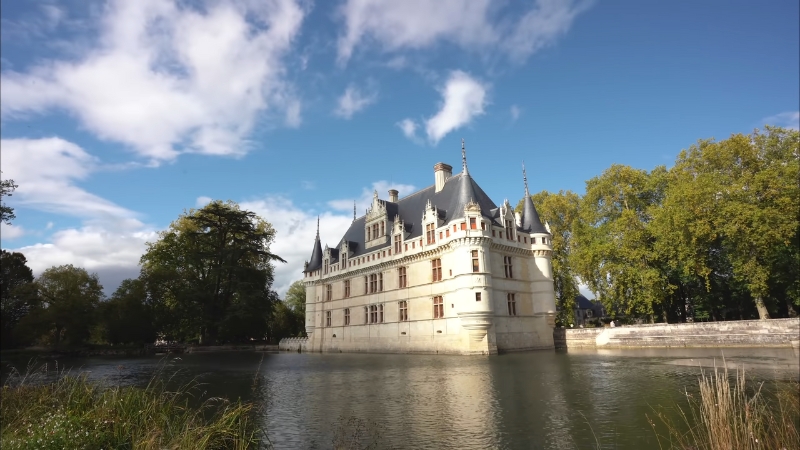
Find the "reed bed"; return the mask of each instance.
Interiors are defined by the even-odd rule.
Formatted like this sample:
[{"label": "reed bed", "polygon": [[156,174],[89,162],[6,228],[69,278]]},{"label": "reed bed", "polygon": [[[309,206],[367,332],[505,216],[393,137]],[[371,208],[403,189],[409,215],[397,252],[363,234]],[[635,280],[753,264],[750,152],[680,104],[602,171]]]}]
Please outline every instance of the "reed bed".
[{"label": "reed bed", "polygon": [[260,448],[264,442],[259,433],[253,404],[219,398],[207,398],[197,407],[190,406],[189,399],[197,395],[199,383],[193,381],[175,390],[169,390],[163,372],[159,371],[145,388],[101,385],[87,379],[85,374],[74,376],[67,373],[59,373],[53,381],[42,381],[43,377],[30,372],[10,377],[3,387],[0,399],[0,445],[4,450],[17,449],[127,449],[135,450],[164,449],[230,449],[239,450]]},{"label": "reed bed", "polygon": [[[687,405],[679,408],[679,423],[674,422],[662,411],[657,411],[656,415],[668,430],[666,435],[656,434],[661,448],[708,450],[736,450],[775,449],[787,450],[800,448],[800,384],[796,379],[789,382],[776,382],[766,390],[763,382],[748,381],[744,369],[736,369],[735,380],[726,369],[715,369],[709,373],[703,372],[698,381],[700,394],[686,393]],[[648,417],[652,428],[656,430],[656,423]]]}]

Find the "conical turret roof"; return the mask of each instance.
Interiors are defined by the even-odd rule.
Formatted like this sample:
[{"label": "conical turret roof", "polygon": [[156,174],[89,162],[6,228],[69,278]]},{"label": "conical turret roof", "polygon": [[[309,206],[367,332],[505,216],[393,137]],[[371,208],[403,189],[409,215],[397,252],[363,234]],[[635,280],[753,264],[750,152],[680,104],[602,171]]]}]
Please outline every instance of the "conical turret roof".
[{"label": "conical turret roof", "polygon": [[318,217],[317,231],[311,257],[305,271],[309,272],[318,269],[322,267],[322,251],[319,233],[319,219]]},{"label": "conical turret roof", "polygon": [[523,202],[523,206],[521,226],[522,231],[530,233],[549,233],[542,223],[534,205],[528,189],[527,178],[523,162],[523,176],[525,188],[525,196]]}]

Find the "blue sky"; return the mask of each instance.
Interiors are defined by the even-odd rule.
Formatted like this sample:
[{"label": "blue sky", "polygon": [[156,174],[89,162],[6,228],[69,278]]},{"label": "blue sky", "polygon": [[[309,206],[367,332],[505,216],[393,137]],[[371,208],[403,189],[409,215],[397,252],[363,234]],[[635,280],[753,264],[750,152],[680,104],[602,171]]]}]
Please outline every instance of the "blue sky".
[{"label": "blue sky", "polygon": [[53,265],[72,263],[97,273],[109,292],[125,277],[135,277],[144,248],[186,208],[201,206],[210,199],[233,200],[262,215],[279,231],[272,250],[290,262],[278,267],[275,288],[282,292],[301,275],[303,261],[309,257],[319,214],[323,241],[334,246],[351,221],[353,200],[362,215],[374,188],[383,199],[393,186],[404,195],[433,183],[433,165],[440,160],[460,169],[460,140],[465,138],[471,174],[494,200],[517,202],[523,194],[520,164],[525,161],[532,191],[584,190],[584,182],[616,162],[648,170],[658,165],[671,165],[679,151],[702,138],[724,139],[733,133],[747,133],[767,123],[798,128],[800,10],[796,1],[619,2],[605,1],[422,1],[384,2],[361,0],[321,2],[282,0],[188,1],[2,1],[0,97],[0,165],[3,179],[13,178],[20,187],[8,201],[18,214],[13,226],[2,226],[2,248],[25,253],[36,274]]}]

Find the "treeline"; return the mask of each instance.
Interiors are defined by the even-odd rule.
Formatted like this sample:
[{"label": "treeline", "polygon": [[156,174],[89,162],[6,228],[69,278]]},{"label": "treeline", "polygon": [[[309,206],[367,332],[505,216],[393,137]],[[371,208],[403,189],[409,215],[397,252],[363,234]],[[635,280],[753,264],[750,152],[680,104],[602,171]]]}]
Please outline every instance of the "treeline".
[{"label": "treeline", "polygon": [[268,250],[276,232],[271,225],[252,212],[241,210],[236,203],[215,201],[198,210],[190,210],[182,215],[148,247],[141,259],[141,272],[138,278],[124,280],[116,291],[106,300],[97,276],[72,265],[52,267],[35,279],[23,254],[2,251],[2,342],[4,348],[33,345],[134,344],[152,343],[157,340],[207,344],[258,341],[276,342],[284,337],[301,335],[304,330],[305,291],[302,282],[294,283],[283,302],[272,289],[274,262],[284,262]]},{"label": "treeline", "polygon": [[541,192],[532,196],[541,218],[549,222],[553,234],[555,287],[560,310],[558,322],[565,325],[572,323],[572,305],[578,290],[578,281],[584,282],[613,317],[651,321],[731,320],[796,316],[800,307],[800,223],[800,162],[798,131],[768,126],[763,132],[757,131],[750,135],[736,134],[723,141],[703,140],[680,153],[672,168],[660,166],[650,171],[615,164],[596,177],[586,182],[586,193],[582,197],[570,191],[555,193]]}]

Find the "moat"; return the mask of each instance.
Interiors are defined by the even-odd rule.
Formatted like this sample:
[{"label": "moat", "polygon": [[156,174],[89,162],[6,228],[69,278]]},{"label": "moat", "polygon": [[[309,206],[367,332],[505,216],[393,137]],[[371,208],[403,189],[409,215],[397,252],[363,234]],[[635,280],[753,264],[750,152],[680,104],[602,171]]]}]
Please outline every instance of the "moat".
[{"label": "moat", "polygon": [[[685,392],[695,393],[701,364],[706,370],[722,364],[723,353],[729,366],[744,365],[750,378],[778,383],[798,377],[798,355],[791,348],[707,349],[594,350],[561,352],[545,351],[486,357],[462,357],[429,355],[317,354],[238,352],[128,358],[78,358],[59,360],[59,370],[70,367],[72,372],[86,371],[92,379],[129,385],[145,385],[166,360],[168,375],[179,371],[173,382],[183,383],[196,378],[206,396],[221,396],[255,401],[263,406],[263,422],[275,449],[302,448],[331,448],[336,430],[351,418],[366,424],[369,432],[378,434],[379,448],[477,449],[494,448],[540,448],[545,449],[602,448],[630,449],[659,447],[647,417],[662,409],[674,415],[676,405],[685,406]],[[4,358],[2,374],[6,378],[9,364],[24,367],[27,362]]]}]

